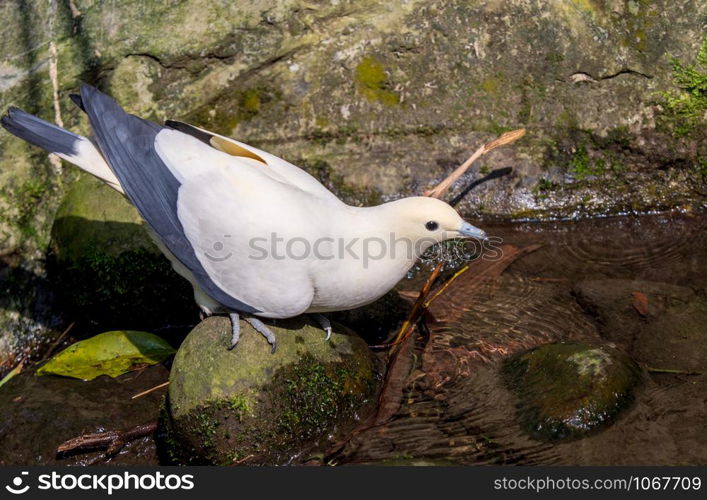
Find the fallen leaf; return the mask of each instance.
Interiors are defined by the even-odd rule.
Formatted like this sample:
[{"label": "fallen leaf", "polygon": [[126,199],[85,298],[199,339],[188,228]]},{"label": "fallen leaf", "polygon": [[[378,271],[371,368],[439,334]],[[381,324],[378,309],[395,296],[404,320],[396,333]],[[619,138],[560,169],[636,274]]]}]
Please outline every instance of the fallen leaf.
[{"label": "fallen leaf", "polygon": [[37,371],[38,375],[53,374],[85,380],[91,380],[101,375],[116,377],[132,370],[159,363],[176,352],[173,348],[159,336],[150,333],[137,331],[112,331],[97,335],[91,338],[75,343],[55,356]]},{"label": "fallen leaf", "polygon": [[0,381],[0,388],[12,378],[21,372],[23,368],[24,361],[22,362],[21,362],[14,368],[3,377]]},{"label": "fallen leaf", "polygon": [[643,317],[647,317],[649,313],[648,304],[648,297],[643,293],[635,290],[632,294],[632,305],[635,310]]}]

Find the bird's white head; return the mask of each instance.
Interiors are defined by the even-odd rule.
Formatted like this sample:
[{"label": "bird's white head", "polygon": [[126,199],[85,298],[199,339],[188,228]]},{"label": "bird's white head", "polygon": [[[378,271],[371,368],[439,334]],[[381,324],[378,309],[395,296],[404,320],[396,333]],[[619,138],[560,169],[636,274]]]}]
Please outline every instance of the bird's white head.
[{"label": "bird's white head", "polygon": [[455,238],[469,238],[486,239],[487,235],[484,231],[463,220],[455,210],[448,204],[438,199],[427,197],[409,197],[386,204],[389,212],[390,222],[395,229],[397,237],[403,237],[408,238],[415,242],[420,242],[419,249],[423,252],[433,244]]}]

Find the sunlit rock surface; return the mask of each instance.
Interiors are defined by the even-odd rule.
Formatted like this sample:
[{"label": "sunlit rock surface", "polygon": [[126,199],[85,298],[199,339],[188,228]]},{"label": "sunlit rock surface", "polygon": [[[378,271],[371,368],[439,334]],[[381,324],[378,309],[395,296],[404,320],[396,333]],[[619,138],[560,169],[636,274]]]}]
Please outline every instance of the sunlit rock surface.
[{"label": "sunlit rock surface", "polygon": [[[704,98],[691,90],[705,73],[702,23],[707,5],[697,0],[645,2],[587,1],[551,2],[533,1],[328,1],[201,2],[101,2],[78,0],[71,2],[5,2],[0,8],[4,22],[0,30],[0,104],[13,104],[85,132],[85,120],[67,97],[84,80],[114,94],[129,110],[154,119],[184,119],[264,148],[307,167],[351,202],[366,203],[421,191],[444,176],[480,144],[511,128],[527,127],[528,135],[520,143],[493,153],[478,164],[469,177],[477,177],[493,168],[513,166],[513,175],[474,190],[463,209],[484,214],[520,217],[700,206],[705,194],[699,187],[705,169]],[[75,173],[68,167],[60,174],[44,155],[3,132],[0,136],[0,183],[3,189],[0,247],[12,249],[46,245],[54,208]]]}]

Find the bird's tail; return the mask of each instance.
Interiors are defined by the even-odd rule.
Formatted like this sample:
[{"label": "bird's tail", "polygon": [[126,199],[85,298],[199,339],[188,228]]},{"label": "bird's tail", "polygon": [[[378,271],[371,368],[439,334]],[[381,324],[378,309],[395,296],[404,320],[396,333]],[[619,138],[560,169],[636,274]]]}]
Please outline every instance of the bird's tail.
[{"label": "bird's tail", "polygon": [[10,107],[6,115],[0,119],[0,123],[7,131],[31,144],[39,147],[50,153],[54,154],[97,177],[118,191],[122,192],[119,182],[105,160],[91,141],[87,138],[71,132],[14,107]]}]

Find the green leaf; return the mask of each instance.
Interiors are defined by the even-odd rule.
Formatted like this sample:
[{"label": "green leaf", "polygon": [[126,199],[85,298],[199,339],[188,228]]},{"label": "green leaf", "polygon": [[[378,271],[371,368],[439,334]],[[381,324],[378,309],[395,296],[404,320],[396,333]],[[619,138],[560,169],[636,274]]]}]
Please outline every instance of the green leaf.
[{"label": "green leaf", "polygon": [[38,375],[52,374],[87,380],[91,380],[101,375],[107,375],[115,377],[132,370],[148,365],[157,364],[176,352],[165,340],[151,333],[136,331],[112,331],[97,335],[89,339],[77,342],[55,356],[37,371]]}]

